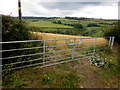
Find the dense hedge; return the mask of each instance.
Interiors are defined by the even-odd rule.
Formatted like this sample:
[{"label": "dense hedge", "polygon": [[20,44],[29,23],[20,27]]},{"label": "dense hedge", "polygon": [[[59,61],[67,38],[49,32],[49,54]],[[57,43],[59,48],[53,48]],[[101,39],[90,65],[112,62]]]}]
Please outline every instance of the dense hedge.
[{"label": "dense hedge", "polygon": [[118,22],[114,24],[114,27],[108,30],[106,30],[105,35],[106,36],[114,36],[115,38],[115,43],[116,41],[119,45],[120,43],[120,21],[118,21]]},{"label": "dense hedge", "polygon": [[101,27],[96,23],[90,23],[86,26],[89,27]]},{"label": "dense hedge", "polygon": [[32,39],[31,34],[32,33],[28,32],[28,31],[27,27],[24,22],[20,23],[19,22],[18,20],[11,18],[13,17],[7,16],[2,15],[2,40],[5,41],[17,41],[24,40],[28,40]]},{"label": "dense hedge", "polygon": [[[2,15],[2,40],[3,42],[10,41],[17,41],[30,40],[37,39],[37,37],[32,35],[30,32],[30,30],[31,28],[27,26],[27,24],[23,22],[21,23],[16,19],[9,16]],[[3,50],[16,49],[25,48],[42,46],[44,44],[41,42],[35,42],[33,43],[21,43],[7,44],[3,44],[2,47]],[[2,55],[3,58],[7,57],[18,56],[22,55],[33,54],[38,52],[42,52],[42,49],[33,49],[31,50],[24,50],[16,51],[4,52],[2,53],[3,57]],[[4,64],[6,64],[20,61],[34,59],[34,58],[38,58],[42,57],[39,55],[35,55],[37,56],[26,57],[16,58],[10,59],[6,59],[1,62]]]}]

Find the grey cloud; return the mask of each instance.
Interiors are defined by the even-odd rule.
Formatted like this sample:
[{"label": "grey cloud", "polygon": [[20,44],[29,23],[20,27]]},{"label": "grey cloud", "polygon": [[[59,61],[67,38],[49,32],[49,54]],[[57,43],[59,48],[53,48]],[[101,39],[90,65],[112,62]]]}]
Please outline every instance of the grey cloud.
[{"label": "grey cloud", "polygon": [[44,13],[42,12],[40,12],[32,10],[31,9],[30,13],[36,15],[44,15]]},{"label": "grey cloud", "polygon": [[101,2],[40,2],[42,3],[38,3],[38,5],[42,5],[43,8],[44,6],[44,8],[52,10],[53,9],[66,10],[74,10],[81,9],[87,6],[92,6],[101,5]]},{"label": "grey cloud", "polygon": [[56,11],[48,12],[50,11],[46,12],[42,12],[38,11],[40,12],[31,10],[30,13],[34,15],[43,16],[60,16],[58,17],[69,15],[75,12],[75,10],[66,10],[68,11],[64,10],[66,11],[62,11],[54,12]]},{"label": "grey cloud", "polygon": [[83,16],[84,15],[95,14],[92,12],[95,12],[90,10],[86,10],[90,8],[89,7],[99,6],[102,7],[106,6],[110,6],[114,3],[110,2],[38,2],[40,1],[36,2],[34,6],[32,6],[31,2],[30,5],[27,5],[31,7],[29,12],[33,15],[40,16],[49,16],[47,17],[52,16],[59,16],[57,17],[66,16],[72,16],[72,15],[74,16],[80,13],[81,15],[81,12]]},{"label": "grey cloud", "polygon": [[41,0],[38,2],[119,2],[119,0]]}]

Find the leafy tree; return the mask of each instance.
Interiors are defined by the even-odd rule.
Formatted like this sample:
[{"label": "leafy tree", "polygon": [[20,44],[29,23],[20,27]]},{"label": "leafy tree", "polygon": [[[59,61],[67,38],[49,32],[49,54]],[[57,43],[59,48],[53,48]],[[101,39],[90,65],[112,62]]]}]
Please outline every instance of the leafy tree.
[{"label": "leafy tree", "polygon": [[82,24],[75,23],[77,24],[73,24],[73,25],[76,29],[81,28],[82,30],[83,26]]},{"label": "leafy tree", "polygon": [[59,24],[62,24],[61,21],[56,22]]},{"label": "leafy tree", "polygon": [[120,43],[120,21],[118,21],[118,22],[114,24],[114,27],[110,29],[105,31],[105,36],[114,36],[115,38],[115,43],[116,41],[119,45]]}]

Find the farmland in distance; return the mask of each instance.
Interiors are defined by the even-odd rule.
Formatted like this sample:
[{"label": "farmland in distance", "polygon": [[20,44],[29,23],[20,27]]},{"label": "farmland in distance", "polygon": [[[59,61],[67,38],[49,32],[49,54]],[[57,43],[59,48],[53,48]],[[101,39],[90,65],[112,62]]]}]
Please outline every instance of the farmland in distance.
[{"label": "farmland in distance", "polygon": [[49,19],[25,19],[25,22],[26,20],[29,26],[39,28],[35,31],[38,32],[51,33],[60,34],[71,35],[86,36],[101,37],[102,37],[104,36],[104,32],[114,26],[114,23],[118,21],[114,20],[110,20],[100,19],[84,19],[78,20],[74,19],[58,18],[53,18]]}]

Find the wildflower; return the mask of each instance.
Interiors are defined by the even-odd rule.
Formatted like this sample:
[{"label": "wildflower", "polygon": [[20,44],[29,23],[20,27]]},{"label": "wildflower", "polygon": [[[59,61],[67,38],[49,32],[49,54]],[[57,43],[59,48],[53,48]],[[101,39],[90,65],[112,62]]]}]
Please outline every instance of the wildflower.
[{"label": "wildflower", "polygon": [[97,63],[95,63],[95,66],[97,66]]}]

